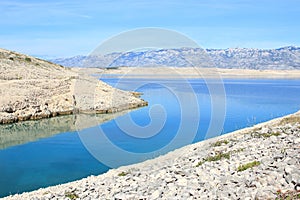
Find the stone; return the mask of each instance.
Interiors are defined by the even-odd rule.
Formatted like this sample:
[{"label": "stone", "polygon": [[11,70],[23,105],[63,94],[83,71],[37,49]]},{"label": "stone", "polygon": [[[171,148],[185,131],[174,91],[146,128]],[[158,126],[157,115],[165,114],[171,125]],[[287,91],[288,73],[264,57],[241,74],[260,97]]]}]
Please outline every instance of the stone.
[{"label": "stone", "polygon": [[162,193],[158,190],[155,191],[151,194],[150,199],[156,199],[160,198],[161,194]]},{"label": "stone", "polygon": [[299,184],[300,186],[300,174],[294,173],[290,176],[292,176],[291,181],[294,185],[298,185]]},{"label": "stone", "polygon": [[183,178],[181,178],[176,181],[176,182],[178,186],[186,187],[188,183],[187,179]]},{"label": "stone", "polygon": [[263,127],[260,132],[263,134],[269,133],[269,128],[267,127]]},{"label": "stone", "polygon": [[274,199],[276,198],[276,194],[273,193],[275,192],[273,188],[262,188],[258,190],[255,196],[255,199]]},{"label": "stone", "polygon": [[165,178],[165,182],[167,183],[171,183],[175,181],[177,179],[169,177],[167,178]]},{"label": "stone", "polygon": [[8,105],[4,107],[3,106],[1,110],[3,111],[1,112],[11,113],[15,112],[13,108],[11,107],[13,106]]},{"label": "stone", "polygon": [[294,169],[288,166],[284,168],[285,175],[286,174],[291,174],[293,170]]}]

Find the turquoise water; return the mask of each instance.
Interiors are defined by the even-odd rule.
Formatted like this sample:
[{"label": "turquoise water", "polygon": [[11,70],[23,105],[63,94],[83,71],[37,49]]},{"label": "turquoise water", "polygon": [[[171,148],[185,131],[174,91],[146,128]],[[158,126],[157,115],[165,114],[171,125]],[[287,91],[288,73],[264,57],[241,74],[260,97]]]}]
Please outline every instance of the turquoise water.
[{"label": "turquoise water", "polygon": [[[19,142],[4,146],[0,151],[0,197],[62,183],[106,172],[109,168],[139,162],[159,155],[189,143],[204,140],[212,116],[211,110],[213,106],[209,92],[204,80],[194,79],[183,83],[178,80],[169,81],[155,80],[147,80],[137,91],[143,92],[143,98],[149,102],[149,106],[134,110],[125,115],[99,125],[88,128],[78,132],[68,128],[57,134],[34,140],[27,140],[23,135]],[[220,133],[215,132],[215,136],[229,132],[277,117],[296,112],[300,107],[300,80],[234,80],[226,79],[224,83],[226,106],[226,112],[224,124]],[[109,85],[116,85],[122,89],[131,89],[135,82],[142,80],[132,79],[104,79]],[[144,127],[152,127],[158,133],[147,138],[147,129],[140,129]],[[181,115],[184,104],[190,105],[188,109],[191,115]],[[44,130],[50,130],[51,122],[47,119],[42,122],[48,124]],[[191,91],[196,96],[198,104],[193,104]],[[123,123],[121,128],[119,122],[126,121],[128,116],[133,122]],[[18,130],[28,125],[19,123]],[[186,83],[191,86],[192,90],[185,87]],[[199,113],[200,121],[196,118],[195,114]],[[98,153],[95,158],[89,153]],[[185,100],[178,98],[179,93]],[[0,137],[0,144],[5,140]],[[197,127],[196,134],[192,131]],[[116,147],[121,153],[115,152]],[[124,134],[129,131],[132,135]],[[185,117],[184,125],[182,117]],[[99,130],[103,132],[102,137]],[[183,131],[179,129],[185,127]],[[88,146],[87,150],[84,145]]]}]

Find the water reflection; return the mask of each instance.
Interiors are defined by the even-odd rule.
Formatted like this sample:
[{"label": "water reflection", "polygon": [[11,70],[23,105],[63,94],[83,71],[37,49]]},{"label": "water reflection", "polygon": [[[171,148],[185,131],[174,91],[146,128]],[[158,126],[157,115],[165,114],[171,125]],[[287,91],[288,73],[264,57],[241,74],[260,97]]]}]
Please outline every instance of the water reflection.
[{"label": "water reflection", "polygon": [[13,146],[19,145],[38,140],[42,138],[47,138],[54,135],[65,132],[70,132],[87,128],[95,126],[102,123],[113,119],[126,113],[126,111],[117,113],[109,114],[86,114],[68,115],[32,121],[26,121],[12,124],[0,125],[0,149],[4,149]]}]

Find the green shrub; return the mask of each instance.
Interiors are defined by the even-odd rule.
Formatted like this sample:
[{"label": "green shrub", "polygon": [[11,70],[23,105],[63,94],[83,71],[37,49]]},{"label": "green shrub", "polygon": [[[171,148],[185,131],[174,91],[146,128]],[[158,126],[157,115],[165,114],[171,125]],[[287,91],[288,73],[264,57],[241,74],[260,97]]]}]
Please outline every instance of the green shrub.
[{"label": "green shrub", "polygon": [[66,194],[65,192],[65,197],[66,197],[72,200],[79,198],[79,197],[76,193],[72,192],[67,192]]},{"label": "green shrub", "polygon": [[125,176],[129,174],[128,172],[122,172],[117,175],[119,176]]},{"label": "green shrub", "polygon": [[271,133],[252,133],[252,136],[256,138],[268,138],[272,136],[277,136],[282,135],[278,132],[273,132]]},{"label": "green shrub", "polygon": [[227,140],[222,140],[218,141],[211,145],[214,147],[221,146],[223,144],[227,144],[230,142]]},{"label": "green shrub", "polygon": [[198,162],[199,163],[195,166],[198,167],[206,162],[211,162],[220,160],[224,158],[225,159],[230,159],[230,153],[219,153],[214,156],[210,156],[206,158],[202,161]]},{"label": "green shrub", "polygon": [[232,153],[237,153],[242,152],[246,149],[244,148],[238,148],[240,149],[233,150]]},{"label": "green shrub", "polygon": [[269,137],[274,136],[278,136],[281,134],[279,132],[276,132],[272,133],[266,133],[261,135],[266,138]]},{"label": "green shrub", "polygon": [[260,163],[259,161],[254,161],[243,165],[240,165],[237,170],[238,172],[248,170],[246,169],[252,168],[261,164]]},{"label": "green shrub", "polygon": [[26,56],[25,61],[30,62],[31,62],[31,58],[27,57]]}]

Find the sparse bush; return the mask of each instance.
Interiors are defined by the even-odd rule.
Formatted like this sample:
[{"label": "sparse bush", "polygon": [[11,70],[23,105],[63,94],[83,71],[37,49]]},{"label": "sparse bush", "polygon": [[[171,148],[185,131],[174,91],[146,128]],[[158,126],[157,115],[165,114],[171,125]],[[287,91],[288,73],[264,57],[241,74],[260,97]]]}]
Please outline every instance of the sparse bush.
[{"label": "sparse bush", "polygon": [[272,136],[277,136],[282,135],[278,132],[273,132],[271,133],[251,133],[252,137],[257,138],[268,138]]},{"label": "sparse bush", "polygon": [[120,173],[119,172],[118,176],[125,176],[129,174],[128,172],[124,172],[124,171]]},{"label": "sparse bush", "polygon": [[72,192],[67,192],[66,194],[65,192],[65,197],[66,197],[73,200],[79,198],[79,197],[76,193]]},{"label": "sparse bush", "polygon": [[212,144],[213,147],[221,146],[223,144],[227,144],[230,142],[227,140],[220,140]]},{"label": "sparse bush", "polygon": [[263,137],[269,137],[274,136],[278,136],[281,134],[278,132],[272,132],[274,133],[264,134],[263,133]]},{"label": "sparse bush", "polygon": [[278,132],[274,132],[272,133],[268,133],[260,134],[261,137],[267,138],[273,136],[278,136],[281,134]]},{"label": "sparse bush", "polygon": [[238,148],[240,149],[233,150],[232,153],[237,153],[241,152],[245,150],[245,148]]},{"label": "sparse bush", "polygon": [[254,161],[243,165],[240,165],[237,170],[238,172],[248,170],[246,169],[252,168],[261,164],[260,163],[259,161]]},{"label": "sparse bush", "polygon": [[220,160],[224,158],[225,159],[230,159],[230,154],[229,152],[227,153],[219,153],[214,156],[210,156],[206,158],[202,161],[198,162],[199,163],[195,166],[198,167],[205,163],[205,162],[209,162],[216,161]]},{"label": "sparse bush", "polygon": [[25,61],[30,62],[31,62],[31,58],[27,57],[26,56]]}]

